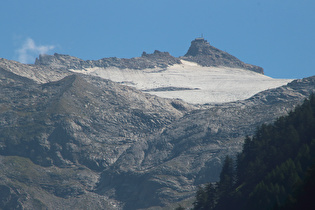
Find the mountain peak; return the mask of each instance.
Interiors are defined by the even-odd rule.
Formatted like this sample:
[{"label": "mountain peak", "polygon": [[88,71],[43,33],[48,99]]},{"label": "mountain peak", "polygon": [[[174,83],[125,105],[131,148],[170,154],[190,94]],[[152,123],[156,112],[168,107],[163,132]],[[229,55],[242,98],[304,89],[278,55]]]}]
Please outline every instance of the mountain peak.
[{"label": "mountain peak", "polygon": [[189,56],[206,55],[210,55],[211,49],[211,47],[208,41],[201,37],[202,38],[197,38],[191,42],[191,45],[188,51],[185,55],[185,56]]},{"label": "mountain peak", "polygon": [[201,37],[202,38],[197,38],[191,42],[191,45],[184,57],[181,57],[185,60],[195,62],[202,66],[223,66],[236,68],[240,68],[250,70],[259,73],[263,74],[264,73],[263,68],[253,65],[244,63],[244,62],[224,51],[218,49],[210,45],[208,41]]}]

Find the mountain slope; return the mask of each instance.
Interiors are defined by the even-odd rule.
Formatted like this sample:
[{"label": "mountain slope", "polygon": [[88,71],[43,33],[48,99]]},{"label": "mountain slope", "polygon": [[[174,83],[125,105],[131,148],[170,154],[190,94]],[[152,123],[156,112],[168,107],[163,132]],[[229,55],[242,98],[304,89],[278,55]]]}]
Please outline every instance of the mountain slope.
[{"label": "mountain slope", "polygon": [[[226,155],[234,155],[241,150],[243,141],[246,135],[252,135],[257,127],[263,123],[268,123],[289,112],[315,89],[315,76],[301,80],[296,80],[283,87],[263,92],[247,100],[210,107],[204,110],[196,110],[175,121],[166,127],[161,134],[158,134],[144,142],[140,141],[136,143],[119,158],[112,167],[104,171],[99,186],[99,193],[126,201],[126,209],[146,208],[153,205],[158,206],[193,196],[196,185],[217,181],[222,165],[223,160]],[[142,158],[136,155],[140,153],[145,154]],[[106,193],[115,191],[114,195]]]},{"label": "mountain slope", "polygon": [[[4,155],[20,155],[31,158],[34,162],[43,165],[55,165],[62,166],[78,162],[92,168],[99,170],[113,163],[122,152],[141,137],[157,131],[181,115],[192,107],[176,100],[171,101],[144,94],[128,87],[118,85],[112,82],[93,77],[85,78],[77,75],[73,75],[56,82],[39,85],[34,85],[26,89],[16,90],[16,87],[5,87],[5,94],[8,100],[1,104],[9,110],[4,109],[1,114],[2,126],[0,130],[2,142],[6,145],[1,148]],[[11,95],[18,95],[17,102],[9,100],[15,97]],[[87,147],[92,140],[95,144],[93,148]],[[173,107],[182,108],[180,110]],[[36,154],[40,156],[31,155]]]},{"label": "mountain slope", "polygon": [[1,179],[0,190],[5,196],[1,208],[41,208],[58,209],[72,206],[78,209],[94,208],[109,209],[120,209],[119,202],[93,192],[99,177],[99,172],[114,163],[124,151],[137,141],[144,139],[153,133],[159,132],[163,127],[181,116],[186,112],[196,108],[177,100],[167,100],[146,94],[131,88],[98,78],[81,75],[71,75],[59,81],[42,84],[38,84],[29,79],[19,76],[0,68],[1,87],[0,92],[1,97],[0,112],[0,164],[2,169],[0,175]]}]

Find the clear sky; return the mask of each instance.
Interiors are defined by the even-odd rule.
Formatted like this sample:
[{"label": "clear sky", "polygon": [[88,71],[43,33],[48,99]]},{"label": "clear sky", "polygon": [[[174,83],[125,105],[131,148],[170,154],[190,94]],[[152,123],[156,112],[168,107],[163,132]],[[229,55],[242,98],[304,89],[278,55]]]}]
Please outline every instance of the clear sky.
[{"label": "clear sky", "polygon": [[115,57],[124,58],[139,57],[143,51],[151,53],[155,50],[166,51],[177,57],[182,56],[187,52],[191,41],[202,34],[212,45],[233,55],[245,62],[263,67],[266,75],[276,78],[301,78],[315,75],[315,0],[309,0],[87,0],[2,0],[0,8],[0,57],[32,64],[39,53],[51,54],[56,53],[67,54],[87,60],[95,60],[106,57]]}]

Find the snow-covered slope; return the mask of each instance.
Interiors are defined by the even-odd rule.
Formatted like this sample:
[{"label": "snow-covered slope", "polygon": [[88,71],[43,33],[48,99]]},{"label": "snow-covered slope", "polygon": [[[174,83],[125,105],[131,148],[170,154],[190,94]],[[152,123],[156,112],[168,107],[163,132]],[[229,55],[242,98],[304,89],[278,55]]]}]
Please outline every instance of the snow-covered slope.
[{"label": "snow-covered slope", "polygon": [[261,74],[243,69],[226,67],[203,67],[193,62],[181,60],[182,64],[177,64],[164,68],[159,68],[139,70],[131,69],[121,69],[113,67],[105,68],[94,67],[81,70],[70,70],[75,72],[94,75],[130,86],[134,87],[140,90],[165,98],[178,98],[190,103],[198,104],[213,103],[220,103],[246,99],[259,92],[265,90],[278,87],[286,84],[293,80],[287,79],[274,79]]}]

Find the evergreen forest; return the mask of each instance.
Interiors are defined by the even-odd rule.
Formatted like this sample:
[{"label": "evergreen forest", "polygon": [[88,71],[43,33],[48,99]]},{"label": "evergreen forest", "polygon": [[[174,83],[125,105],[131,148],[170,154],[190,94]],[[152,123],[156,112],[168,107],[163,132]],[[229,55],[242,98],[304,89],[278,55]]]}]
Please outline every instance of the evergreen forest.
[{"label": "evergreen forest", "polygon": [[315,209],[315,95],[311,94],[309,98],[305,100],[303,104],[297,107],[286,116],[278,118],[273,124],[264,124],[260,126],[252,137],[246,137],[242,152],[238,154],[236,158],[226,157],[223,166],[220,176],[220,180],[216,183],[210,183],[198,188],[193,208],[195,210],[226,210],[230,209],[241,210],[272,210]]}]

